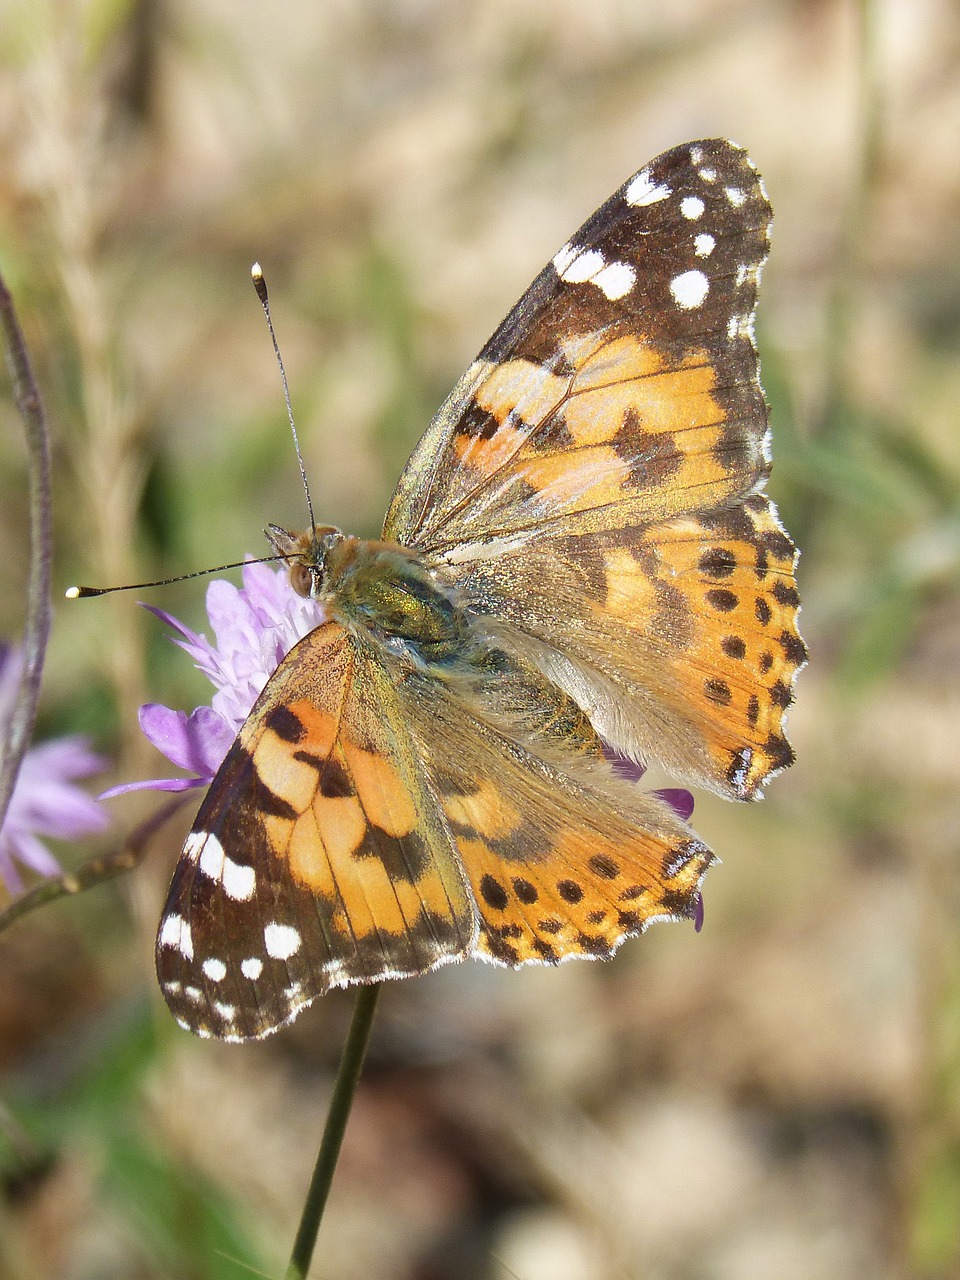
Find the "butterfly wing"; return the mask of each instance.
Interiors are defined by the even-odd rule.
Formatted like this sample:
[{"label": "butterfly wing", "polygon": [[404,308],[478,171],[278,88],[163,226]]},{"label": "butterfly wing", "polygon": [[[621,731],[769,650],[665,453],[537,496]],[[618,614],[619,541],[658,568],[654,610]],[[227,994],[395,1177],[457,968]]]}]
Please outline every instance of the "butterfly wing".
[{"label": "butterfly wing", "polygon": [[476,904],[480,926],[475,956],[512,967],[532,962],[551,963],[576,956],[609,958],[624,939],[642,932],[654,920],[688,918],[696,913],[699,885],[714,856],[664,800],[616,777],[603,755],[601,740],[572,699],[534,670],[502,653],[478,686],[463,689],[450,682],[413,678],[405,691],[405,717],[419,744],[419,754],[460,855]]},{"label": "butterfly wing", "polygon": [[176,868],[157,940],[157,971],[163,994],[180,1024],[200,1034],[231,1040],[254,1039],[278,1028],[331,987],[420,973],[469,953],[477,933],[476,912],[452,838],[427,787],[399,706],[395,676],[376,650],[331,621],[310,633],[288,654],[258,700],[205,797]]},{"label": "butterfly wing", "polygon": [[609,740],[637,758],[663,760],[678,776],[740,799],[757,796],[764,780],[793,760],[782,722],[805,651],[796,629],[795,549],[762,491],[770,468],[769,432],[752,329],[758,282],[769,241],[771,211],[761,182],[743,150],[714,139],[668,151],[628,181],[553,258],[481,352],[417,447],[403,475],[385,523],[385,536],[415,548],[458,587],[472,607],[503,623],[585,707]]},{"label": "butterfly wing", "polygon": [[603,759],[600,741],[572,700],[533,669],[523,669],[502,653],[476,678],[443,681],[398,662],[330,622],[310,634],[287,656],[261,696],[206,796],[177,867],[157,941],[157,969],[164,996],[181,1026],[226,1040],[257,1039],[283,1025],[330,987],[413,975],[470,954],[510,966],[577,956],[604,957],[653,920],[691,915],[711,854],[665,802],[615,778]]}]

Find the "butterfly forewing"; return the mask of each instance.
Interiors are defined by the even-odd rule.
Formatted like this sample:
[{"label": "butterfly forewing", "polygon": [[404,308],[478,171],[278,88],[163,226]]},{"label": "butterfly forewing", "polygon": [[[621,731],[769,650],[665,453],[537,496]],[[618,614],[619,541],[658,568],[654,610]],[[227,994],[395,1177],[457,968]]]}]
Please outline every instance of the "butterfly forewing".
[{"label": "butterfly forewing", "polygon": [[756,488],[768,471],[763,445],[768,424],[751,330],[759,275],[769,244],[771,213],[761,182],[743,150],[715,139],[675,148],[632,177],[557,253],[480,353],[420,443],[406,467],[385,523],[385,535],[434,555],[475,542],[498,542],[505,537],[602,528],[717,506]]},{"label": "butterfly forewing", "polygon": [[396,700],[396,675],[366,646],[332,621],[312,632],[288,654],[259,699],[206,796],[178,864],[158,937],[157,964],[162,991],[177,1018],[189,1029],[227,1039],[248,1039],[277,1029],[328,988],[419,973],[470,952],[476,932],[475,910],[452,840],[428,793]]}]

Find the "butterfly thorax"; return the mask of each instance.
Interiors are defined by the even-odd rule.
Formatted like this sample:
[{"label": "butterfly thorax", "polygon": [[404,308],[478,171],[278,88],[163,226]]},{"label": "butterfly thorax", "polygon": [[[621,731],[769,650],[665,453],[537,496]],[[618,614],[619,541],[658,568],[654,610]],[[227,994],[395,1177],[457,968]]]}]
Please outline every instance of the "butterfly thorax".
[{"label": "butterfly thorax", "polygon": [[280,553],[291,559],[290,582],[297,593],[327,605],[332,615],[352,629],[361,628],[391,650],[412,660],[417,666],[432,667],[466,658],[476,645],[471,615],[457,603],[452,588],[441,582],[416,553],[392,543],[355,538],[329,526],[294,534],[271,524],[267,535]]}]

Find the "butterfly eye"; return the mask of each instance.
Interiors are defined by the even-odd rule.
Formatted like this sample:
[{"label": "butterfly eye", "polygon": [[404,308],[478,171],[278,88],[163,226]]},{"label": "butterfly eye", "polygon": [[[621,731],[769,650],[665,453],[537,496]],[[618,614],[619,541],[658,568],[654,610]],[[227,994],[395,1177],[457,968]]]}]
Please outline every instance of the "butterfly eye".
[{"label": "butterfly eye", "polygon": [[294,564],[290,570],[290,583],[296,593],[306,598],[311,598],[314,580],[313,574],[307,566],[302,564]]}]

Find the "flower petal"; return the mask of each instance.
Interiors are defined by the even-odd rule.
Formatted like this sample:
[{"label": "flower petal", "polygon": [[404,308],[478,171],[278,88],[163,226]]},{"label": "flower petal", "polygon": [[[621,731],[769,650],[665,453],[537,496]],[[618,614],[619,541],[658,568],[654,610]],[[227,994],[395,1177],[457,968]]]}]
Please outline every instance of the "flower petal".
[{"label": "flower petal", "polygon": [[702,893],[698,891],[695,896],[694,919],[694,924],[695,930],[698,934],[702,930],[704,922],[704,905]]},{"label": "flower petal", "polygon": [[60,865],[46,847],[28,831],[21,828],[12,828],[8,819],[0,832],[0,878],[10,895],[15,897],[24,891],[25,886],[17,866],[17,862],[42,876],[55,876],[61,873]]},{"label": "flower petal", "polygon": [[646,765],[632,759],[605,741],[603,745],[604,755],[613,768],[618,777],[631,782],[639,782],[646,772]]},{"label": "flower petal", "polygon": [[71,735],[66,737],[50,740],[31,748],[22,767],[36,773],[39,778],[55,776],[64,779],[84,778],[105,770],[109,762],[105,757],[93,751],[87,738],[83,735]]},{"label": "flower petal", "polygon": [[11,805],[11,824],[15,832],[19,829],[30,829],[41,835],[63,840],[70,840],[101,831],[109,825],[110,815],[101,808],[95,799],[69,782],[50,779],[40,782],[28,778]]},{"label": "flower petal", "polygon": [[207,706],[198,707],[188,716],[182,711],[176,711],[159,704],[145,704],[138,713],[141,728],[145,735],[171,762],[200,776],[212,779],[236,735],[236,728],[227,723],[218,712]]},{"label": "flower petal", "polygon": [[209,785],[210,777],[205,777],[155,779],[119,784],[105,790],[96,797],[101,802],[127,793],[148,790],[154,790],[166,792],[180,792],[199,787]]},{"label": "flower petal", "polygon": [[681,788],[662,788],[651,792],[664,800],[684,821],[689,819],[693,813],[695,801],[691,792]]}]

